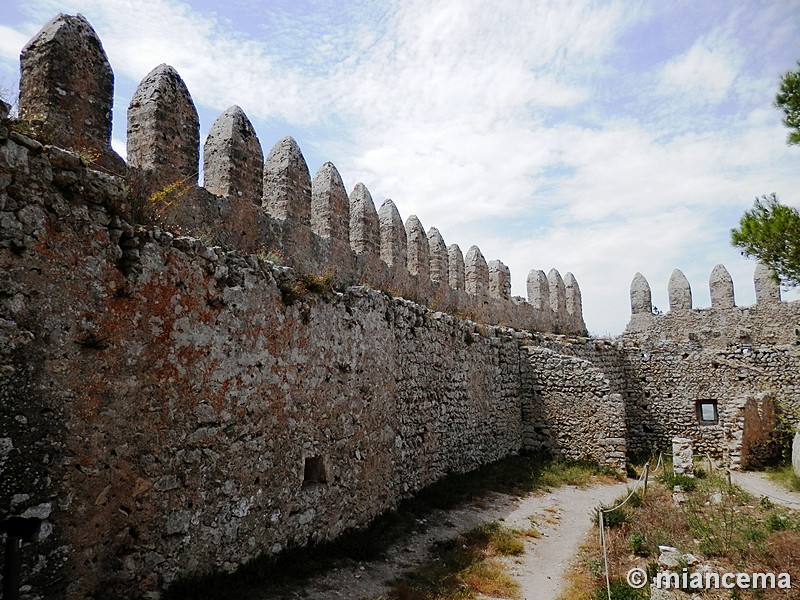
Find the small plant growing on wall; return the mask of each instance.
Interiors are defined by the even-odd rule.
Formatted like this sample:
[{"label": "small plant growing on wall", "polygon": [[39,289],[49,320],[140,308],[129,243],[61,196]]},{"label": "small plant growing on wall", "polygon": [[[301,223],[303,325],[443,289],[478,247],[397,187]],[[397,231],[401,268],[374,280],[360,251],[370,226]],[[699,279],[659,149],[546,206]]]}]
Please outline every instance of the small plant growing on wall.
[{"label": "small plant growing on wall", "polygon": [[144,198],[141,190],[145,182],[141,181],[128,181],[128,196],[133,212],[134,221],[147,225],[157,225],[164,226],[163,217],[167,210],[178,205],[195,186],[194,182],[197,175],[196,172],[165,185]]},{"label": "small plant growing on wall", "polygon": [[102,156],[101,152],[97,148],[83,147],[84,146],[76,148],[70,148],[70,151],[76,153],[83,164],[87,166],[96,167],[96,163],[101,160]]},{"label": "small plant growing on wall", "polygon": [[336,283],[336,275],[335,271],[331,269],[328,269],[319,273],[311,273],[302,275],[300,278],[306,290],[312,293],[324,293],[330,291]]},{"label": "small plant growing on wall", "polygon": [[261,261],[270,262],[281,267],[286,263],[283,255],[279,249],[267,249],[262,246],[256,253],[257,258]]}]

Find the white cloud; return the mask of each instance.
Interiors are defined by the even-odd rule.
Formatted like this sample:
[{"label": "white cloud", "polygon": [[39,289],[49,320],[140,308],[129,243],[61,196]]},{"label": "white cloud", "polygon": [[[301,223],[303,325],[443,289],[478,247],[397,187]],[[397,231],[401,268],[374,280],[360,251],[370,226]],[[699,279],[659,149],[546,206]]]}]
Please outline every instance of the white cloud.
[{"label": "white cloud", "polygon": [[24,34],[4,25],[0,25],[0,59],[11,61],[18,63],[20,52],[30,37]]},{"label": "white cloud", "polygon": [[740,61],[735,54],[725,49],[722,43],[715,45],[708,39],[700,39],[687,52],[667,62],[661,72],[660,93],[680,96],[686,103],[718,103],[726,98],[737,76],[737,66]]}]

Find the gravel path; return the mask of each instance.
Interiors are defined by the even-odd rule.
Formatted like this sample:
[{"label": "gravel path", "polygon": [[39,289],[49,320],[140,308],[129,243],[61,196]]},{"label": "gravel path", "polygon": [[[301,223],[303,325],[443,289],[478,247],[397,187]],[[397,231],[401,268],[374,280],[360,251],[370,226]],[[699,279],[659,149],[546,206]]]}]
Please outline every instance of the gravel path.
[{"label": "gravel path", "polygon": [[570,486],[557,489],[550,494],[525,497],[513,512],[506,517],[506,523],[513,527],[529,527],[532,523],[543,536],[538,539],[532,539],[526,543],[526,552],[522,561],[511,562],[511,571],[522,586],[523,597],[527,600],[555,600],[562,590],[563,576],[577,552],[581,543],[592,528],[594,509],[601,504],[607,505],[626,492],[628,483],[616,483],[581,489]]},{"label": "gravel path", "polygon": [[749,493],[757,498],[767,496],[773,503],[783,505],[796,510],[800,510],[800,493],[790,491],[772,482],[764,473],[758,472],[732,472],[732,478],[733,482]]},{"label": "gravel path", "polygon": [[434,542],[448,540],[484,522],[500,520],[513,527],[529,528],[533,525],[542,534],[541,538],[526,541],[526,556],[508,562],[510,572],[521,582],[524,600],[555,600],[558,595],[562,577],[581,542],[592,527],[592,510],[600,504],[608,504],[626,491],[627,483],[597,484],[583,489],[572,486],[565,486],[548,493],[537,492],[521,499],[501,494],[493,494],[449,511],[437,511],[426,518],[427,531],[415,535],[390,549],[385,560],[360,563],[353,562],[332,570],[308,583],[305,588],[280,597],[281,599],[298,598],[317,600],[377,600],[385,597],[389,590],[384,583],[429,560],[431,546]]}]

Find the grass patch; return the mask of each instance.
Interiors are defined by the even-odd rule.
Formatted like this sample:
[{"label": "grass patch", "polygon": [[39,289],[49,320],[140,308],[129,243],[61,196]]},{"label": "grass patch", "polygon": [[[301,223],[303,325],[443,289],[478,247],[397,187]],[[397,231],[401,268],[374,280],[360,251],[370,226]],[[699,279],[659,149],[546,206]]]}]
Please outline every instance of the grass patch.
[{"label": "grass patch", "polygon": [[617,473],[610,469],[599,467],[594,463],[583,461],[558,461],[549,464],[542,473],[541,484],[544,488],[557,487],[564,485],[572,485],[580,487],[584,487],[596,482],[598,476],[605,476],[609,481],[621,479]]},{"label": "grass patch", "polygon": [[285,263],[285,258],[280,250],[273,248],[269,250],[262,246],[256,253],[258,259],[265,262],[269,262],[282,267]]},{"label": "grass patch", "polygon": [[[465,474],[452,474],[427,487],[411,498],[404,500],[397,509],[379,516],[365,528],[346,532],[334,541],[308,547],[287,549],[278,556],[258,557],[231,573],[216,572],[191,576],[174,583],[164,594],[165,600],[186,598],[223,600],[227,599],[246,600],[250,598],[263,598],[265,593],[285,593],[300,586],[307,580],[332,568],[355,562],[381,559],[391,545],[424,528],[424,519],[435,510],[447,510],[467,501],[477,500],[493,492],[521,496],[538,489],[556,487],[561,484],[587,484],[593,479],[604,481],[620,477],[613,472],[596,464],[555,462],[540,455],[519,455],[506,458]],[[487,526],[472,531],[465,537],[471,547],[491,548],[498,555],[514,554],[523,544],[519,537],[537,535],[534,529],[509,534],[505,529]]]},{"label": "grass patch", "polygon": [[774,482],[790,491],[800,492],[800,477],[795,473],[791,464],[787,464],[779,467],[768,467],[766,470],[768,477]]},{"label": "grass patch", "polygon": [[328,270],[318,273],[304,273],[299,275],[296,279],[287,281],[279,286],[283,303],[288,306],[305,299],[309,293],[316,294],[323,294],[331,291],[337,281],[337,276],[334,270]]},{"label": "grass patch", "polygon": [[307,291],[314,293],[324,293],[330,291],[336,283],[337,279],[336,273],[331,268],[322,272],[305,274],[301,275],[301,279]]},{"label": "grass patch", "polygon": [[[789,572],[795,581],[800,580],[800,514],[753,498],[736,486],[729,485],[725,477],[708,473],[705,477],[688,483],[683,477],[676,477],[669,474],[652,481],[645,496],[625,506],[625,516],[606,530],[607,547],[613,598],[628,599],[649,598],[649,590],[643,590],[645,595],[639,596],[625,582],[625,576],[630,569],[638,567],[651,573],[658,569],[659,545],[673,546],[698,558],[699,564],[689,567],[690,572],[706,568],[716,573],[735,572]],[[561,598],[588,600],[607,598],[601,549],[596,538],[592,538],[584,546],[568,578],[568,589]],[[792,590],[770,590],[767,596],[762,590],[736,590],[738,599],[773,598],[794,598]],[[672,500],[673,485],[681,485],[686,500],[679,504]],[[732,597],[703,591],[701,598],[728,598]]]},{"label": "grass patch", "polygon": [[450,600],[476,598],[478,593],[497,598],[521,599],[520,585],[510,577],[497,557],[518,555],[524,553],[524,545],[515,531],[497,522],[493,522],[477,526],[465,534],[443,543],[434,545],[434,559],[423,567],[392,583],[389,598],[393,600]]}]

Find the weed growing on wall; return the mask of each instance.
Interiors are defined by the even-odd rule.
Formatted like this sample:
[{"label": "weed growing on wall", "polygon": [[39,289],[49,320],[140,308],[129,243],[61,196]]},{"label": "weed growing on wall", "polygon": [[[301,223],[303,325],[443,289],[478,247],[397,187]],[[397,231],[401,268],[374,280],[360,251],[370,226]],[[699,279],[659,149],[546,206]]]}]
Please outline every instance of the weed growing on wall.
[{"label": "weed growing on wall", "polygon": [[10,124],[11,130],[36,140],[43,144],[50,144],[52,139],[51,131],[46,127],[43,115],[37,114],[25,119],[13,118]]},{"label": "weed growing on wall", "polygon": [[337,277],[335,271],[331,270],[326,270],[321,272],[300,274],[295,280],[286,281],[279,285],[282,301],[286,306],[290,306],[297,302],[303,301],[309,293],[316,294],[324,294],[332,290],[337,281]]},{"label": "weed growing on wall", "polygon": [[256,253],[257,258],[263,262],[269,262],[282,267],[285,263],[285,258],[280,250],[276,249],[267,249],[262,246]]},{"label": "weed growing on wall", "polygon": [[[157,225],[169,230],[163,219],[166,212],[172,207],[176,207],[187,194],[194,189],[197,172],[165,185],[145,197],[141,190],[143,186],[143,181],[128,181],[128,197],[133,213],[134,222],[145,225]],[[174,233],[181,234],[180,230]]]},{"label": "weed growing on wall", "polygon": [[97,148],[81,147],[68,149],[73,153],[77,154],[83,164],[90,167],[95,168],[97,167],[97,163],[101,160],[102,154]]}]

